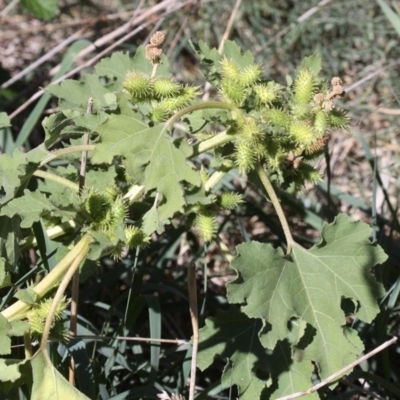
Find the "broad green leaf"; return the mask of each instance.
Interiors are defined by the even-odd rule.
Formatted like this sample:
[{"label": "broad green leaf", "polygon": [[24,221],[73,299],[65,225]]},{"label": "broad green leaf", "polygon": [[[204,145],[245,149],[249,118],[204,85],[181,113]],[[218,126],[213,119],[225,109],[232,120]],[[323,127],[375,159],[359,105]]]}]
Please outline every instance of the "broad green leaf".
[{"label": "broad green leaf", "polygon": [[25,332],[29,330],[30,328],[29,322],[25,320],[26,321],[20,320],[12,320],[10,323],[11,327],[10,331],[8,333],[9,336],[23,336]]},{"label": "broad green leaf", "polygon": [[210,48],[204,41],[200,40],[199,42],[195,42],[191,41],[189,43],[198,54],[200,57],[201,62],[207,65],[217,65],[219,62],[221,58],[220,54],[218,53],[217,49],[213,48]]},{"label": "broad green leaf", "polygon": [[322,68],[322,62],[321,57],[319,53],[316,53],[311,56],[305,57],[302,62],[300,68],[307,68],[312,71],[315,75],[319,74]]},{"label": "broad green leaf", "polygon": [[97,144],[92,159],[92,163],[111,163],[115,156],[124,156],[123,164],[130,179],[134,182],[145,186],[146,192],[155,189],[162,197],[158,210],[160,219],[163,220],[171,217],[185,205],[182,183],[186,182],[196,186],[200,185],[200,176],[190,165],[185,159],[191,154],[192,150],[185,141],[173,142],[161,125],[150,127],[143,122],[138,114],[131,111],[124,115],[111,115],[107,121],[97,129],[101,137],[101,143]]},{"label": "broad green leaf", "polygon": [[36,169],[41,160],[50,153],[42,146],[39,146],[27,153],[23,153],[16,148],[11,155],[5,154],[0,155],[0,187],[6,193],[0,199],[2,205],[11,199],[23,188],[27,185],[32,174]]},{"label": "broad green leaf", "polygon": [[164,227],[168,221],[161,218],[159,213],[157,204],[154,204],[149,211],[147,211],[143,217],[143,220],[141,228],[146,235],[150,235],[156,231],[159,235],[164,231]]},{"label": "broad green leaf", "polygon": [[9,361],[5,359],[0,359],[0,381],[4,382],[11,381],[9,382],[14,382],[21,377],[21,375],[19,369],[19,363],[14,363]]},{"label": "broad green leaf", "polygon": [[5,196],[0,197],[3,204],[14,197],[16,193],[20,186],[22,177],[25,175],[26,167],[26,160],[22,159],[19,157],[15,157],[16,153],[14,152],[12,156],[5,154],[0,155],[0,188],[4,190]]},{"label": "broad green leaf", "polygon": [[344,313],[341,308],[342,299],[351,299],[356,305],[354,313],[359,319],[370,323],[380,311],[376,300],[384,295],[383,287],[375,281],[370,269],[385,260],[386,256],[382,250],[369,241],[370,228],[366,224],[359,222],[352,222],[342,214],[331,224],[323,227],[321,243],[308,250],[296,244],[293,248],[291,257],[286,257],[280,249],[275,249],[269,245],[255,242],[238,246],[239,257],[233,261],[232,266],[239,274],[239,278],[228,285],[228,296],[230,303],[243,303],[242,311],[250,317],[261,318],[271,325],[270,330],[261,340],[265,347],[273,349],[278,341],[284,339],[289,335],[288,322],[293,319],[304,320],[311,328],[311,334],[302,338],[306,343],[303,353],[303,359],[316,362],[319,366],[321,377],[326,377],[356,359],[363,350],[361,342],[350,328],[343,329],[346,324]]},{"label": "broad green leaf", "polygon": [[4,318],[2,314],[0,314],[0,354],[2,355],[6,355],[11,353],[11,340],[8,334],[11,328],[10,324],[5,317]]},{"label": "broad green leaf", "polygon": [[0,288],[6,287],[12,285],[10,273],[6,272],[6,260],[2,257],[0,257]]},{"label": "broad green leaf", "polygon": [[15,394],[22,385],[26,385],[31,388],[32,378],[32,373],[30,364],[28,360],[13,359],[7,358],[9,359],[1,360],[0,371],[0,398],[3,393],[5,399],[14,399],[18,397],[13,397],[11,393]]},{"label": "broad green leaf", "polygon": [[1,209],[0,216],[7,216],[11,218],[17,215],[21,216],[21,228],[28,228],[32,226],[33,222],[39,221],[40,217],[45,213],[54,209],[54,207],[44,194],[37,192],[32,192],[25,190],[23,196],[12,200]]},{"label": "broad green leaf", "polygon": [[13,271],[19,259],[20,255],[20,250],[19,243],[22,237],[20,226],[20,220],[19,216],[17,216],[10,218],[3,216],[0,219],[0,255],[5,261],[5,266],[8,271]]},{"label": "broad green leaf", "polygon": [[4,128],[12,126],[10,120],[8,116],[5,112],[0,112],[0,128]]},{"label": "broad green leaf", "polygon": [[127,72],[133,70],[133,64],[132,60],[127,52],[114,52],[110,57],[104,58],[97,64],[95,68],[96,72],[99,76],[104,76],[111,79],[117,78],[117,80],[121,83],[125,76]]},{"label": "broad green leaf", "polygon": [[199,330],[200,340],[197,366],[202,370],[210,366],[216,356],[229,360],[225,367],[222,378],[222,383],[224,387],[229,387],[236,384],[239,388],[239,398],[242,400],[249,400],[260,399],[260,395],[263,389],[266,388],[266,383],[257,377],[258,374],[265,375],[265,371],[271,368],[269,359],[264,348],[261,344],[258,335],[262,327],[262,321],[259,319],[251,319],[241,312],[235,307],[231,307],[227,312],[219,311],[215,318],[208,318],[204,327]]},{"label": "broad green leaf", "polygon": [[[299,360],[293,358],[293,350],[292,343],[290,343],[286,340],[278,342],[271,357],[271,376],[273,383],[269,388],[264,391],[264,395],[268,395],[268,398],[276,399],[285,396],[301,391],[306,390],[313,386],[312,380],[311,379],[314,368],[313,364],[306,360],[301,360],[302,351],[297,349],[294,355],[294,358],[299,358]],[[307,400],[320,399],[317,393],[314,393],[306,397]]]},{"label": "broad green leaf", "polygon": [[109,90],[102,84],[97,76],[92,74],[88,74],[83,77],[83,79],[79,82],[72,80],[66,80],[59,84],[53,84],[46,87],[46,92],[50,93],[60,99],[60,106],[62,109],[67,108],[83,108],[85,111],[89,98],[93,98],[93,110],[97,111],[102,108],[109,108]]},{"label": "broad green leaf", "polygon": [[232,60],[241,68],[246,67],[254,63],[254,57],[249,50],[242,54],[241,48],[233,41],[227,40],[224,45],[223,53],[227,58]]},{"label": "broad green leaf", "polygon": [[56,0],[22,0],[22,5],[26,8],[31,12],[38,18],[46,20],[56,17],[58,1]]},{"label": "broad green leaf", "polygon": [[63,400],[68,399],[79,400],[90,399],[67,382],[67,381],[54,367],[40,350],[32,359],[31,362],[33,374],[33,378],[32,395],[31,400]]},{"label": "broad green leaf", "polygon": [[22,301],[27,304],[35,304],[35,303],[37,300],[37,293],[32,289],[34,288],[29,288],[27,289],[23,289],[19,290],[15,293],[14,297]]},{"label": "broad green leaf", "polygon": [[[146,58],[144,46],[140,46],[137,50],[133,58],[130,58],[128,53],[120,52],[113,53],[111,57],[104,58],[95,66],[96,73],[100,76],[105,76],[111,79],[116,79],[116,83],[120,86],[127,73],[134,70],[139,71],[148,75],[151,75],[153,70],[153,64]],[[170,76],[168,59],[164,56],[161,56],[161,63],[157,69],[155,76],[161,76],[168,77]]]}]

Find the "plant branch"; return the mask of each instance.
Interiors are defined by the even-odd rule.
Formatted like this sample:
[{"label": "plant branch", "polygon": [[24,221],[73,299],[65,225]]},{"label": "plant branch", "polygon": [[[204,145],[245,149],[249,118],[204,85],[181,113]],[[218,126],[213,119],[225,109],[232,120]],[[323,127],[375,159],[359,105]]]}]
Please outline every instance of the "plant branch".
[{"label": "plant branch", "polygon": [[41,341],[40,348],[44,353],[47,353],[47,342],[51,328],[51,324],[53,320],[58,305],[70,281],[73,277],[75,273],[78,269],[81,263],[86,257],[87,253],[82,251],[77,256],[70,265],[63,278],[61,282],[53,299],[51,307],[48,315],[46,319],[44,330]]},{"label": "plant branch", "polygon": [[91,151],[95,150],[96,145],[81,145],[77,146],[73,146],[66,148],[60,149],[52,152],[45,158],[40,163],[38,168],[42,167],[43,166],[54,159],[70,153],[86,151]]},{"label": "plant branch", "polygon": [[191,105],[179,111],[167,120],[165,124],[164,129],[165,130],[172,127],[176,122],[178,120],[183,116],[190,113],[200,110],[207,109],[222,109],[231,111],[235,114],[234,117],[240,122],[243,118],[242,112],[239,108],[232,104],[224,102],[211,101],[209,102],[200,103]]},{"label": "plant branch", "polygon": [[305,391],[299,392],[286,396],[282,397],[276,400],[290,400],[307,395],[313,393],[321,388],[326,385],[339,378],[347,372],[364,361],[368,359],[374,355],[380,352],[394,343],[398,340],[397,337],[393,337],[393,338],[385,342],[373,350],[347,366],[336,372],[322,381],[320,383]]},{"label": "plant branch", "polygon": [[199,337],[198,320],[197,300],[196,281],[196,268],[194,264],[188,267],[188,282],[189,304],[190,311],[191,321],[193,332],[192,358],[191,365],[190,385],[189,390],[189,400],[194,400],[195,385],[196,379],[196,372],[197,358]]},{"label": "plant branch", "polygon": [[[48,291],[52,289],[57,282],[62,278],[69,267],[77,257],[86,256],[89,250],[89,245],[92,239],[87,233],[81,239],[59,263],[52,269],[50,273],[43,278],[33,289],[38,296],[38,299],[42,298]],[[32,306],[19,300],[1,312],[2,316],[6,318],[10,322],[11,320],[24,318],[26,313]]]},{"label": "plant branch", "polygon": [[65,186],[66,187],[74,191],[74,192],[78,192],[79,190],[79,185],[67,179],[51,173],[41,170],[36,170],[33,174],[34,176],[49,180],[51,180]]},{"label": "plant branch", "polygon": [[292,236],[287,220],[285,216],[279,200],[271,183],[264,169],[260,163],[256,171],[270,199],[274,207],[277,214],[283,230],[286,239],[287,245],[287,254],[290,254],[294,243],[295,243]]},{"label": "plant branch", "polygon": [[202,153],[210,150],[216,147],[229,142],[235,139],[235,135],[227,133],[227,131],[224,131],[211,138],[204,141],[200,142],[193,146],[193,152],[191,156],[192,157],[194,157]]}]

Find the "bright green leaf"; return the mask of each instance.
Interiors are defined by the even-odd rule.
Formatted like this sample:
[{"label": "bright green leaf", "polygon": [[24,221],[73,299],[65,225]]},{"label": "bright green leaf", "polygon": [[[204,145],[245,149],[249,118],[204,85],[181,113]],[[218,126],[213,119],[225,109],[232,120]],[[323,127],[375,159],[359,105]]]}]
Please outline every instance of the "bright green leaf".
[{"label": "bright green leaf", "polygon": [[9,271],[13,271],[18,261],[21,254],[19,244],[22,237],[20,226],[20,218],[17,216],[10,218],[3,216],[0,219],[0,253],[1,257],[5,260],[5,268]]},{"label": "bright green leaf", "polygon": [[44,194],[37,192],[31,192],[25,189],[24,196],[16,198],[11,201],[1,209],[0,216],[7,216],[11,218],[15,215],[19,215],[21,218],[21,228],[28,228],[32,226],[33,222],[39,221],[40,217],[45,213],[50,211],[54,208],[53,206]]},{"label": "bright green leaf", "polygon": [[97,145],[92,158],[92,163],[111,163],[116,155],[126,157],[123,161],[127,174],[131,180],[138,184],[144,185],[147,192],[155,188],[161,196],[161,204],[158,210],[161,221],[170,218],[185,205],[182,183],[187,182],[197,186],[201,183],[199,175],[194,169],[190,168],[186,158],[191,154],[192,150],[185,141],[173,142],[167,133],[163,131],[163,126],[150,127],[142,121],[139,115],[131,111],[125,115],[113,115],[102,125],[98,129],[102,141]]},{"label": "bright green leaf", "polygon": [[223,53],[229,60],[233,60],[240,68],[246,67],[254,63],[254,57],[249,50],[242,54],[241,48],[233,41],[227,40],[224,45]]},{"label": "bright green leaf", "polygon": [[31,12],[38,18],[46,20],[56,17],[58,1],[56,0],[22,0],[22,5],[26,8]]},{"label": "bright green leaf", "polygon": [[241,312],[235,307],[231,307],[227,312],[219,311],[215,318],[208,318],[204,327],[199,331],[200,341],[197,367],[203,370],[210,366],[217,355],[224,359],[230,359],[225,367],[222,378],[222,383],[225,388],[236,384],[239,388],[239,396],[241,400],[250,400],[259,399],[262,391],[266,387],[266,383],[257,377],[257,372],[266,371],[270,366],[268,357],[265,350],[261,344],[259,339],[258,334],[262,327],[262,323],[260,319],[251,319]]},{"label": "bright green leaf", "polygon": [[11,125],[10,119],[9,119],[8,115],[4,112],[0,112],[0,129],[3,128],[10,127]]},{"label": "bright green leaf", "polygon": [[6,260],[2,257],[0,257],[0,288],[6,287],[12,285],[10,273],[6,272]]},{"label": "bright green leaf", "polygon": [[325,377],[338,370],[357,358],[363,349],[360,340],[356,339],[351,330],[342,330],[346,323],[344,313],[341,308],[341,302],[343,298],[351,299],[358,304],[355,316],[370,323],[380,310],[376,300],[384,295],[383,287],[375,281],[371,273],[371,268],[385,260],[386,256],[382,250],[369,241],[370,228],[366,224],[359,222],[352,222],[345,216],[341,215],[331,224],[323,227],[321,243],[308,250],[296,244],[292,251],[291,258],[284,256],[283,252],[269,245],[255,242],[238,246],[239,257],[233,261],[232,266],[241,277],[228,285],[228,296],[230,303],[243,303],[242,311],[250,317],[262,318],[271,325],[271,329],[262,340],[264,346],[273,349],[278,341],[286,338],[289,334],[288,322],[294,318],[304,320],[312,329],[312,334],[307,338],[308,342],[303,354],[304,359],[315,361],[319,365],[321,376]]},{"label": "bright green leaf", "polygon": [[65,378],[59,373],[40,350],[32,359],[31,362],[33,374],[33,378],[32,395],[31,400],[64,400],[66,399],[81,400],[89,399],[73,386],[69,384]]},{"label": "bright green leaf", "polygon": [[26,321],[20,320],[12,320],[10,323],[11,327],[10,331],[8,333],[9,336],[23,336],[25,332],[29,330],[30,328],[29,322],[25,320]]},{"label": "bright green leaf", "polygon": [[11,381],[9,382],[14,382],[21,377],[21,375],[19,369],[19,363],[15,363],[11,362],[8,360],[4,359],[0,359],[0,381],[4,382]]},{"label": "bright green leaf", "polygon": [[37,293],[32,289],[34,288],[29,288],[25,289],[22,289],[17,291],[14,295],[14,297],[22,301],[27,304],[35,304],[37,300]]},{"label": "bright green leaf", "polygon": [[319,74],[322,68],[322,62],[321,57],[319,53],[316,53],[311,56],[305,57],[302,62],[300,68],[307,68],[312,71],[315,75]]},{"label": "bright green leaf", "polygon": [[1,314],[0,315],[0,354],[3,355],[7,355],[11,353],[11,340],[9,336],[8,335],[10,331],[11,326],[10,325],[6,318]]},{"label": "bright green leaf", "polygon": [[93,105],[93,109],[96,110],[109,107],[108,89],[102,85],[98,77],[92,74],[88,74],[79,82],[72,80],[66,80],[59,84],[52,84],[46,87],[46,91],[59,98],[61,108],[73,108],[77,107],[86,110],[88,100],[91,96],[94,100]]}]

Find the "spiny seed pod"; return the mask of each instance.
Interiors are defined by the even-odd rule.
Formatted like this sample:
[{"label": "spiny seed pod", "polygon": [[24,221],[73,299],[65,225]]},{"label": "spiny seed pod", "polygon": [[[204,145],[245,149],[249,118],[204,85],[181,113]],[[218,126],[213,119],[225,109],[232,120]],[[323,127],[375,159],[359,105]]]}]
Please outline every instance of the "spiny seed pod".
[{"label": "spiny seed pod", "polygon": [[223,99],[234,104],[239,106],[242,105],[246,97],[246,89],[242,85],[237,82],[230,80],[223,80],[221,83],[221,92]]},{"label": "spiny seed pod", "polygon": [[150,119],[155,123],[159,123],[163,122],[167,120],[171,113],[166,110],[166,107],[161,104],[157,105],[152,109],[150,116]]},{"label": "spiny seed pod", "polygon": [[157,78],[153,83],[154,94],[160,98],[169,97],[171,97],[175,95],[181,90],[181,86],[175,82],[167,78]]},{"label": "spiny seed pod", "polygon": [[113,231],[119,224],[123,223],[125,218],[127,217],[128,211],[128,207],[125,201],[122,196],[118,196],[112,204],[107,216],[107,218],[104,222],[104,228],[108,231]]},{"label": "spiny seed pod", "polygon": [[134,226],[130,226],[125,228],[124,233],[125,231],[126,243],[129,248],[142,248],[146,247],[149,243],[150,239],[140,228]]},{"label": "spiny seed pod", "polygon": [[297,121],[292,123],[290,127],[289,132],[292,138],[297,144],[305,146],[309,145],[315,141],[316,137],[316,136],[313,130],[306,122],[302,121]]},{"label": "spiny seed pod", "polygon": [[243,86],[247,87],[252,86],[258,81],[259,81],[262,73],[262,70],[260,66],[256,64],[255,64],[248,66],[241,70],[239,76],[239,81]]},{"label": "spiny seed pod", "polygon": [[270,154],[269,154],[266,160],[269,167],[274,170],[277,171],[281,170],[283,165],[285,164],[286,158],[286,153],[282,150],[280,149],[275,152]]},{"label": "spiny seed pod", "polygon": [[253,87],[254,92],[255,92],[259,99],[259,102],[264,105],[268,105],[272,102],[277,99],[277,90],[276,90],[271,86],[273,85],[265,84],[258,84]]},{"label": "spiny seed pod", "polygon": [[310,103],[294,103],[292,106],[292,113],[296,118],[301,119],[309,119],[312,113],[312,108]]},{"label": "spiny seed pod", "polygon": [[329,117],[329,122],[332,127],[339,129],[347,129],[349,125],[349,119],[345,112],[339,109],[333,109],[328,112]]},{"label": "spiny seed pod", "polygon": [[91,217],[95,223],[102,223],[106,218],[111,206],[111,202],[109,197],[105,194],[96,192],[97,191],[91,191],[88,196],[84,204],[84,208]]},{"label": "spiny seed pod", "polygon": [[176,111],[181,109],[188,105],[198,94],[198,87],[184,86],[186,87],[182,88],[180,94],[176,96],[164,99],[160,104],[161,107],[170,112]]},{"label": "spiny seed pod", "polygon": [[239,80],[239,68],[235,62],[231,60],[229,60],[225,57],[221,62],[221,73],[224,80],[235,81]]},{"label": "spiny seed pod", "polygon": [[266,110],[263,114],[267,121],[269,123],[275,126],[280,127],[284,127],[284,128],[288,127],[291,121],[291,119],[289,115],[284,111],[279,109],[273,108]]},{"label": "spiny seed pod", "polygon": [[[34,305],[27,313],[27,318],[29,322],[32,335],[36,336],[40,336],[43,334],[45,322],[52,306],[53,298],[47,298]],[[53,338],[54,331],[54,327],[62,320],[64,316],[64,312],[70,302],[64,297],[63,297],[57,305],[55,314],[51,324],[50,334]],[[65,330],[63,336],[65,336]]]},{"label": "spiny seed pod", "polygon": [[209,177],[209,176],[206,170],[203,165],[202,165],[200,169],[200,177],[203,184],[205,184],[207,181]]},{"label": "spiny seed pod", "polygon": [[121,241],[118,241],[114,248],[112,250],[110,254],[111,257],[116,261],[122,259],[127,252],[127,248],[126,244]]},{"label": "spiny seed pod", "polygon": [[210,242],[214,237],[217,231],[216,223],[215,218],[211,213],[201,213],[196,217],[195,222],[195,227],[197,230],[201,238],[203,238],[206,242]]},{"label": "spiny seed pod", "polygon": [[314,167],[309,164],[305,163],[303,163],[301,168],[300,170],[302,179],[308,181],[312,183],[317,183],[321,181],[322,179],[322,174],[316,170],[315,171]]},{"label": "spiny seed pod", "polygon": [[232,192],[227,192],[229,193],[224,193],[218,197],[217,203],[221,208],[225,209],[230,210],[234,209],[237,205],[243,202],[243,196],[240,194]]},{"label": "spiny seed pod", "polygon": [[235,162],[241,174],[244,174],[250,171],[254,167],[255,161],[255,157],[254,152],[251,145],[244,141],[238,141],[236,144],[236,153]]},{"label": "spiny seed pod", "polygon": [[112,186],[113,187],[107,187],[105,191],[105,195],[110,201],[114,201],[120,193],[120,192],[116,187]]},{"label": "spiny seed pod", "polygon": [[128,72],[122,84],[123,88],[129,92],[132,97],[132,100],[138,102],[143,101],[150,98],[152,94],[153,90],[151,78],[146,75],[140,72],[132,71],[133,72]]},{"label": "spiny seed pod", "polygon": [[295,80],[294,85],[294,98],[295,102],[301,104],[310,102],[312,98],[314,89],[314,79],[315,79],[313,74],[310,70],[306,69],[301,69],[298,74]]},{"label": "spiny seed pod", "polygon": [[325,112],[321,110],[322,111],[318,111],[315,115],[314,124],[314,130],[317,134],[318,137],[325,135],[326,132],[329,126],[328,118],[327,117]]},{"label": "spiny seed pod", "polygon": [[311,159],[317,157],[322,154],[328,141],[329,141],[329,135],[324,135],[326,136],[321,137],[311,144],[307,146],[304,146],[302,155],[303,154],[307,159]]},{"label": "spiny seed pod", "polygon": [[243,124],[240,128],[239,133],[241,135],[241,139],[248,142],[250,144],[254,144],[259,141],[262,137],[263,133],[254,118],[245,118],[245,120]]}]

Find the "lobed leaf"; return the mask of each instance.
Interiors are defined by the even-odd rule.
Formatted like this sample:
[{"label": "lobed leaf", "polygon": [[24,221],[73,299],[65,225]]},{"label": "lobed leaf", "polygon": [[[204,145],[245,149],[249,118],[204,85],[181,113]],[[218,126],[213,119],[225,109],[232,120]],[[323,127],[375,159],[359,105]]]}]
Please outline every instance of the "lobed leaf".
[{"label": "lobed leaf", "polygon": [[308,251],[296,244],[293,249],[291,258],[285,257],[280,249],[276,250],[269,245],[255,242],[238,246],[239,257],[233,261],[232,266],[238,273],[238,278],[228,285],[228,298],[231,303],[243,303],[242,311],[250,317],[264,319],[270,326],[270,331],[261,341],[266,348],[274,349],[278,341],[285,339],[290,333],[289,325],[290,320],[305,321],[309,326],[308,332],[302,339],[305,343],[303,353],[303,358],[317,363],[321,377],[326,377],[356,359],[362,350],[362,343],[350,328],[343,328],[346,324],[344,313],[341,308],[342,299],[351,299],[355,305],[354,314],[363,321],[371,322],[379,310],[376,300],[384,295],[383,287],[375,281],[371,273],[371,268],[386,259],[384,252],[368,240],[370,228],[362,222],[352,222],[342,214],[331,224],[323,227],[321,243]]}]

